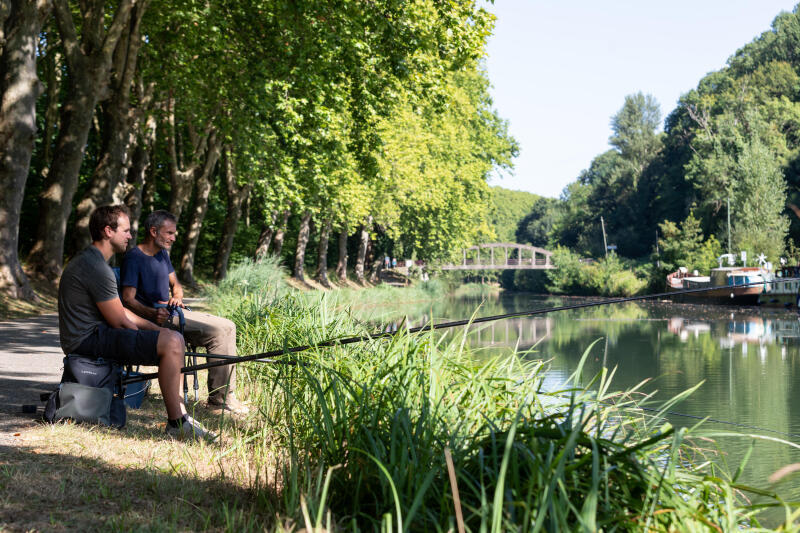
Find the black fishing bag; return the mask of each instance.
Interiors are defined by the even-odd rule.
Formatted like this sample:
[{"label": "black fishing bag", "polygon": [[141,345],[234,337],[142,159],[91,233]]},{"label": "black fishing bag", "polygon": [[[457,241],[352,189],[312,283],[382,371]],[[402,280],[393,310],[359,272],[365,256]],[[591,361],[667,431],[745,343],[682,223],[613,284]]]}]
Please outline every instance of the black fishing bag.
[{"label": "black fishing bag", "polygon": [[44,417],[50,423],[64,419],[70,419],[80,422],[97,423],[118,428],[124,427],[126,422],[125,389],[123,382],[123,368],[115,362],[99,358],[95,359],[71,354],[64,358],[64,369],[59,387],[47,396]]}]

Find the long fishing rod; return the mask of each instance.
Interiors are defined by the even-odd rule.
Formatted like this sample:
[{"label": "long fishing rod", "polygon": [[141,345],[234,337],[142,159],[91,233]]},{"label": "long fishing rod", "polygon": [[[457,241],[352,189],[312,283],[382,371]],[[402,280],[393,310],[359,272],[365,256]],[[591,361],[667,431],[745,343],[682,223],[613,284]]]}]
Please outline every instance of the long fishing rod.
[{"label": "long fishing rod", "polygon": [[[498,315],[431,324],[394,331],[335,339],[331,339],[315,344],[297,346],[244,356],[237,356],[192,352],[187,352],[187,355],[203,357],[218,360],[181,368],[183,374],[211,368],[252,361],[275,364],[298,365],[296,360],[274,359],[279,356],[301,352],[316,348],[345,345],[392,337],[402,333],[413,334],[423,331],[444,329],[505,319],[540,315],[560,311],[571,310],[630,302],[672,297],[687,294],[695,294],[716,291],[732,291],[747,287],[765,285],[771,282],[761,281],[730,286],[698,288],[627,297],[585,302],[577,304],[502,314]],[[124,384],[140,382],[159,377],[157,372],[130,377],[124,380]],[[798,281],[800,277],[795,278],[780,278],[781,282]]]},{"label": "long fishing rod", "polygon": [[[747,429],[751,429],[766,432],[777,434],[787,437],[794,438],[800,438],[800,434],[789,433],[741,423],[716,419],[706,416],[693,415],[689,414],[671,411],[666,411],[662,413],[668,415],[694,419],[714,423],[734,426]],[[639,406],[635,406],[630,409],[637,409],[656,413],[661,412],[659,409],[649,408]]]}]

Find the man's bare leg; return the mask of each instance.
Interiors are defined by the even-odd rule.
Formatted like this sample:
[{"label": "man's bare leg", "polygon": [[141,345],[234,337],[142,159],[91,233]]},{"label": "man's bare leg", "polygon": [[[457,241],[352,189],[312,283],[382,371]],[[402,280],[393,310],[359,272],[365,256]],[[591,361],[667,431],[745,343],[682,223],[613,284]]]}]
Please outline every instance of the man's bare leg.
[{"label": "man's bare leg", "polygon": [[157,345],[159,361],[158,379],[166,409],[168,418],[172,420],[180,419],[186,412],[181,392],[181,371],[184,361],[185,347],[183,337],[177,332],[167,329],[162,329],[159,334]]}]

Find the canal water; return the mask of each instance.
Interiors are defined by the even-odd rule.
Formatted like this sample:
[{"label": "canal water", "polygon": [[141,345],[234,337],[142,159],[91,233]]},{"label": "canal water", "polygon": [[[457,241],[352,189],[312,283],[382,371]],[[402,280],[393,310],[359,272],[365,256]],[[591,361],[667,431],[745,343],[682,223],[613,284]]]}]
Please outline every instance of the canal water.
[{"label": "canal water", "polygon": [[[594,376],[605,367],[616,370],[611,390],[627,390],[648,379],[641,391],[653,393],[656,400],[666,400],[702,382],[698,390],[672,410],[684,414],[740,424],[735,426],[708,421],[701,426],[705,431],[735,432],[788,440],[800,445],[800,321],[796,312],[774,309],[646,302],[621,304],[558,312],[531,318],[509,319],[473,327],[469,335],[470,343],[482,355],[489,356],[514,350],[531,351],[528,356],[550,361],[545,384],[557,387],[574,371],[586,349],[596,341],[584,367],[583,376]],[[485,316],[578,303],[585,300],[541,297],[521,294],[510,294],[478,299],[449,299],[434,303],[420,304],[411,313],[404,307],[382,309],[382,321],[391,323],[392,314],[403,312],[412,325],[419,325],[433,316],[436,322],[466,318],[472,315]],[[787,500],[800,501],[800,473],[788,476],[778,483],[770,483],[768,477],[784,466],[800,462],[800,450],[778,442],[756,441],[755,449],[739,482],[761,488],[774,490]],[[719,438],[716,445],[707,445],[713,459],[720,464],[727,463],[730,472],[734,472],[754,439],[747,437]],[[671,416],[669,421],[676,426],[693,426],[699,421],[694,418]],[[770,523],[782,514],[770,512]]]}]

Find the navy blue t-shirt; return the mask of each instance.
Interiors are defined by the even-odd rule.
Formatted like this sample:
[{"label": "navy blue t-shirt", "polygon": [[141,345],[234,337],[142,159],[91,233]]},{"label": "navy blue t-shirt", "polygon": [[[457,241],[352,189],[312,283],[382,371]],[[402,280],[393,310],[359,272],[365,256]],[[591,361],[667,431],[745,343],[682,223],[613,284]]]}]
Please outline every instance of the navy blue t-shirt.
[{"label": "navy blue t-shirt", "polygon": [[149,256],[140,250],[137,246],[128,251],[124,256],[121,271],[120,284],[124,287],[136,287],[136,299],[141,303],[151,307],[159,301],[164,302],[169,301],[169,276],[174,270],[168,255],[163,249],[153,256]]}]

